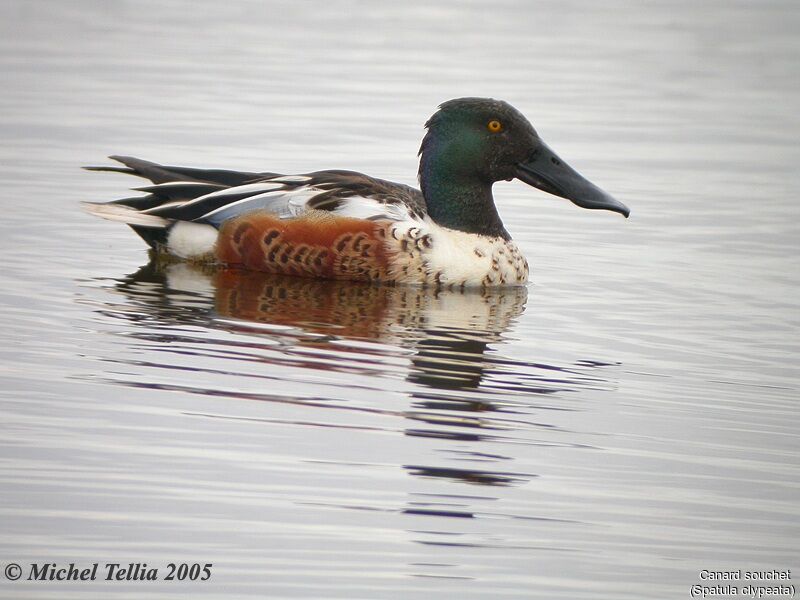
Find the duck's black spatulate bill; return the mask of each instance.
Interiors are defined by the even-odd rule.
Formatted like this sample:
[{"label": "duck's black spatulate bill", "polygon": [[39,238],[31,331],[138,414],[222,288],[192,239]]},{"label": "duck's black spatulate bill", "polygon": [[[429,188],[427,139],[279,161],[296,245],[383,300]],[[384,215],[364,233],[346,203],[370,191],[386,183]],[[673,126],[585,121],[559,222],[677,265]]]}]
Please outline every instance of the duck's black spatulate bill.
[{"label": "duck's black spatulate bill", "polygon": [[516,171],[516,177],[526,183],[554,195],[568,199],[578,206],[589,209],[600,209],[613,211],[621,214],[627,218],[630,213],[629,208],[583,177],[565,162],[550,148],[540,140],[537,148],[527,161],[519,164]]}]

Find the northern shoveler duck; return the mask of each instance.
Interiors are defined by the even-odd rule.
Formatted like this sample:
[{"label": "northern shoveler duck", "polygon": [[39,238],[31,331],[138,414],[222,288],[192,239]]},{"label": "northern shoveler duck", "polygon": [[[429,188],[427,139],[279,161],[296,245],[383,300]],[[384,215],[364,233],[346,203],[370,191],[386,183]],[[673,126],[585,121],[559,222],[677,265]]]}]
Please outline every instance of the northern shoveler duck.
[{"label": "northern shoveler duck", "polygon": [[125,167],[87,167],[91,170],[126,172],[149,179],[154,185],[136,189],[148,195],[101,204],[84,203],[87,210],[97,216],[129,224],[155,251],[185,260],[214,262],[268,272],[313,277],[445,286],[480,286],[519,285],[527,282],[529,265],[503,225],[492,197],[493,182],[515,178],[588,209],[607,209],[628,216],[628,208],[577,173],[549,148],[524,116],[506,102],[480,98],[462,98],[444,102],[426,124],[427,131],[420,148],[419,179],[421,190],[350,171],[330,170],[298,175],[211,170],[166,166],[134,158],[114,156]]}]

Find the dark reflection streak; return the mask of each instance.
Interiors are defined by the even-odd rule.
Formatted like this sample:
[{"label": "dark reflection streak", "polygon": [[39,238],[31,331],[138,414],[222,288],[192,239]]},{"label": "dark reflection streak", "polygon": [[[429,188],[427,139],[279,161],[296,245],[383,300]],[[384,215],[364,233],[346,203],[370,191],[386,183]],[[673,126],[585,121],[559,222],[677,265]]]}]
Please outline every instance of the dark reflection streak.
[{"label": "dark reflection streak", "polygon": [[451,511],[428,509],[405,509],[400,511],[405,514],[416,515],[431,516],[455,518],[476,518],[473,513],[457,511]]},{"label": "dark reflection streak", "polygon": [[470,457],[474,457],[498,460],[512,460],[512,457],[503,455],[469,451],[459,450],[440,450],[440,452],[447,452],[451,454],[458,455],[465,455]]},{"label": "dark reflection streak", "polygon": [[[293,425],[341,429],[347,429],[369,431],[388,431],[380,427],[359,426],[296,420],[276,419],[223,415],[184,411],[182,414],[189,416],[194,416],[213,419],[275,424],[289,424]],[[312,461],[303,461],[306,462],[314,462]]]},{"label": "dark reflection streak", "polygon": [[797,387],[784,386],[761,384],[746,382],[724,380],[708,379],[708,383],[716,383],[740,387],[759,388],[792,391],[798,390]]},{"label": "dark reflection streak", "polygon": [[563,519],[546,517],[542,517],[522,515],[516,515],[501,513],[481,512],[476,515],[480,518],[486,517],[491,518],[495,518],[530,521],[554,523],[584,524],[585,521],[570,519]]},{"label": "dark reflection streak", "polygon": [[449,426],[455,426],[464,428],[497,431],[508,431],[514,428],[498,426],[488,420],[476,421],[472,420],[468,417],[464,417],[458,420],[438,418],[434,416],[427,418],[421,418],[417,416],[410,417],[406,415],[407,418],[418,421],[421,421],[430,425]]},{"label": "dark reflection streak", "polygon": [[575,362],[578,366],[599,367],[618,366],[622,363],[616,362],[608,362],[592,360],[585,359],[581,359]]},{"label": "dark reflection streak", "polygon": [[312,464],[330,465],[335,466],[366,467],[384,467],[390,466],[382,463],[354,462],[352,461],[342,461],[318,459],[303,459],[302,462]]},{"label": "dark reflection streak", "polygon": [[545,448],[570,448],[590,450],[598,450],[598,447],[586,444],[533,441],[528,439],[518,438],[507,436],[487,435],[470,433],[450,432],[438,430],[426,430],[406,429],[404,433],[408,436],[415,437],[450,439],[460,441],[490,441],[496,443],[500,443]]},{"label": "dark reflection streak", "polygon": [[[366,376],[380,374],[388,377],[387,371],[378,367],[368,368],[340,365],[333,362],[321,361],[306,361],[281,358],[275,358],[223,352],[218,353],[208,352],[195,352],[173,348],[155,348],[143,347],[140,349],[154,350],[158,352],[180,356],[215,358],[222,360],[231,360],[244,363],[259,364],[274,364],[294,368],[303,368],[356,375]],[[355,384],[349,387],[367,389],[375,389]],[[277,377],[271,377],[264,375],[263,379],[284,379]],[[228,370],[222,373],[231,374]],[[241,373],[236,373],[238,377]]]},{"label": "dark reflection streak", "polygon": [[449,401],[429,402],[431,401],[419,402],[413,403],[412,407],[435,411],[447,411],[462,412],[466,411],[477,412],[501,412],[507,414],[525,414],[525,411],[514,411],[502,406],[491,406],[484,401],[479,400],[472,402],[465,400],[454,399]]},{"label": "dark reflection streak", "polygon": [[[598,376],[594,376],[587,373],[585,369],[594,368],[600,368],[610,366],[618,366],[620,363],[604,363],[598,362],[595,365],[593,361],[578,361],[576,364],[577,368],[556,366],[542,363],[525,363],[528,367],[545,371],[555,371],[569,375],[573,375],[593,381],[605,381],[605,379]],[[518,362],[505,358],[499,357],[492,359],[492,362],[499,366],[506,366],[510,367],[515,371],[518,366]],[[554,379],[554,381],[564,381],[562,380]],[[580,364],[584,362],[588,364]]]},{"label": "dark reflection streak", "polygon": [[498,497],[490,496],[459,494],[448,494],[425,492],[410,492],[409,496],[417,496],[449,499],[473,501],[476,500],[486,500],[491,501],[498,500]]},{"label": "dark reflection streak", "polygon": [[403,416],[401,412],[389,410],[337,404],[340,400],[332,398],[297,398],[288,396],[272,395],[248,392],[239,392],[198,388],[173,384],[139,382],[127,380],[108,380],[109,383],[117,383],[135,388],[155,389],[190,393],[205,396],[250,400],[299,405],[303,406],[338,409],[382,415]]},{"label": "dark reflection streak", "polygon": [[[560,391],[576,391],[576,384],[582,384],[585,380],[582,378],[567,380],[563,379],[543,377],[532,374],[522,374],[519,379],[531,380],[540,383],[550,383],[559,385],[570,386],[567,388],[557,390]],[[605,380],[598,379],[596,380],[591,380],[592,382],[605,381]]]},{"label": "dark reflection streak", "polygon": [[465,507],[468,505],[464,503],[446,502],[428,502],[410,501],[407,503],[411,506],[430,507],[430,506],[445,507]]},{"label": "dark reflection streak", "polygon": [[378,507],[359,505],[351,505],[320,502],[306,501],[296,501],[295,504],[299,506],[311,506],[329,508],[361,511],[380,512],[391,513],[398,512],[397,510]]},{"label": "dark reflection streak", "polygon": [[437,575],[427,574],[410,573],[409,575],[413,577],[422,578],[436,579],[459,580],[464,580],[473,581],[477,578],[467,576]]},{"label": "dark reflection streak", "polygon": [[[100,358],[99,361],[114,364],[137,366],[156,369],[162,369],[170,371],[183,371],[207,374],[229,376],[233,374],[229,371],[195,367],[183,365],[178,365],[170,363],[158,363],[150,361],[126,360],[122,360],[106,358]],[[238,378],[251,378],[259,380],[276,381],[287,381],[287,377],[272,376],[261,374],[238,372],[234,374]],[[384,388],[359,385],[350,385],[349,389],[357,389],[374,392],[379,392],[386,393]],[[332,383],[318,382],[318,385],[337,385]]]},{"label": "dark reflection streak", "polygon": [[460,542],[443,542],[427,540],[412,540],[416,543],[423,545],[450,547],[460,547],[503,550],[519,550],[536,551],[559,552],[566,552],[570,553],[578,551],[570,548],[562,548],[551,546],[531,546],[511,545],[489,544],[484,544]]},{"label": "dark reflection streak", "polygon": [[[295,367],[367,376],[379,374],[385,377],[389,377],[393,374],[386,369],[392,365],[377,365],[373,363],[369,366],[360,366],[360,363],[370,364],[369,361],[359,360],[349,356],[343,357],[325,356],[309,354],[308,356],[318,360],[298,360],[220,349],[213,351],[200,351],[201,349],[186,348],[138,346],[138,349],[191,357],[217,358],[223,360],[231,360],[244,363],[259,364],[269,363],[290,367]],[[274,353],[290,355],[294,354],[279,346],[265,345],[261,349]],[[184,339],[177,338],[170,340],[171,344],[185,343]],[[370,389],[375,388],[352,384],[347,387]],[[340,365],[335,361],[345,359],[347,364]]]},{"label": "dark reflection streak", "polygon": [[[528,394],[534,389],[533,393],[544,395],[554,394],[565,395],[588,390],[608,390],[613,388],[606,386],[603,387],[591,385],[586,385],[579,380],[571,382],[561,382],[570,386],[568,387],[535,387],[528,384],[516,384],[510,383],[494,385],[484,385],[484,389],[517,396]],[[537,380],[538,383],[544,380]]]},{"label": "dark reflection streak", "polygon": [[[262,334],[262,337],[268,337],[272,343],[258,342],[245,342],[240,340],[182,335],[174,335],[172,332],[181,330],[177,329],[170,329],[171,335],[135,332],[122,334],[121,335],[146,342],[195,344],[199,349],[208,346],[212,347],[221,346],[225,348],[224,352],[228,353],[234,356],[252,357],[257,355],[239,350],[233,350],[228,348],[254,350],[284,350],[291,343],[296,343],[298,336],[286,335],[266,336]],[[285,337],[287,339],[272,339]]]},{"label": "dark reflection streak", "polygon": [[531,409],[540,410],[573,411],[573,409],[554,407],[541,407],[537,405],[509,405],[505,403],[499,403],[496,405],[492,405],[483,399],[473,400],[453,398],[454,399],[443,399],[436,401],[432,401],[414,402],[412,406],[415,408],[437,411],[472,412],[494,412],[511,415],[527,415]]},{"label": "dark reflection streak", "polygon": [[495,417],[474,417],[470,415],[461,417],[431,413],[429,414],[406,412],[405,415],[408,418],[421,421],[432,424],[456,424],[462,426],[495,429],[521,429],[521,425],[527,426],[531,428],[542,428],[550,430],[558,430],[562,429],[552,424],[529,421],[507,419]]},{"label": "dark reflection streak", "polygon": [[539,476],[534,474],[528,474],[464,469],[433,467],[413,465],[404,465],[403,468],[407,470],[410,474],[422,477],[433,477],[457,480],[462,482],[493,486],[507,486],[522,483]]},{"label": "dark reflection streak", "polygon": [[[398,509],[373,506],[314,501],[297,501],[293,503],[299,506],[311,506],[334,509],[404,514],[413,516],[454,518],[459,519],[496,519],[521,520],[543,522],[581,524],[581,521],[557,519],[552,518],[477,511],[473,512],[468,511],[414,508]],[[448,536],[461,536],[465,534],[459,532],[414,530],[407,530],[411,533]]]},{"label": "dark reflection streak", "polygon": [[544,517],[504,514],[504,513],[455,511],[448,510],[426,509],[417,509],[414,508],[402,510],[403,513],[427,516],[440,516],[460,518],[491,518],[530,521],[552,523],[558,523],[581,524],[582,521]]},{"label": "dark reflection streak", "polygon": [[436,438],[441,439],[447,439],[467,442],[488,441],[494,441],[496,442],[502,439],[498,436],[477,434],[469,434],[454,432],[437,431],[410,429],[406,429],[405,434],[410,437]]},{"label": "dark reflection streak", "polygon": [[[426,390],[416,393],[414,397],[423,401],[414,405],[427,405],[429,400],[433,401],[433,404],[442,403],[442,407],[436,405],[436,408],[451,410],[450,406],[454,406],[458,410],[457,405],[462,405],[465,410],[473,410],[477,412],[499,411],[513,413],[518,412],[512,409],[528,409],[574,412],[575,408],[536,404],[531,402],[521,402],[505,398],[495,402],[487,402],[475,392],[467,391],[456,393],[451,393],[444,391],[435,391]],[[549,393],[549,389],[544,391]],[[475,399],[471,399],[474,394]]]}]

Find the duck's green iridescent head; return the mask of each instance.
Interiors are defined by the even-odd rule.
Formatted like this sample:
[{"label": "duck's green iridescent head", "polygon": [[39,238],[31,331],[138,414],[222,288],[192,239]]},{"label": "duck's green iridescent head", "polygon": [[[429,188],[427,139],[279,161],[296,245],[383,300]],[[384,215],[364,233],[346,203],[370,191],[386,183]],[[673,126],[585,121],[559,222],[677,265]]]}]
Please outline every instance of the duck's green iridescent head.
[{"label": "duck's green iridescent head", "polygon": [[[628,216],[629,208],[584,178],[562,160],[544,143],[528,120],[517,110],[506,102],[485,98],[461,98],[444,102],[426,124],[427,130],[420,149],[420,184],[433,218],[443,225],[477,233],[485,233],[478,219],[470,218],[470,211],[477,208],[473,200],[486,192],[478,193],[478,189],[489,190],[494,182],[516,178],[549,193],[566,198],[584,208],[610,210]],[[458,198],[466,198],[467,209],[452,205],[459,202]],[[457,189],[460,195],[456,198],[448,191]]]}]

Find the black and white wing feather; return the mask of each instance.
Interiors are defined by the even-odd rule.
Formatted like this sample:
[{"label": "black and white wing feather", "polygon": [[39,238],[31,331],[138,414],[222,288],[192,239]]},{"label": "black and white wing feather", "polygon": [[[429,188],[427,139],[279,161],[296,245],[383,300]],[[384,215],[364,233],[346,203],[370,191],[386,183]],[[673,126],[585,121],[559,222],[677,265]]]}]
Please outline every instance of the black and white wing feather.
[{"label": "black and white wing feather", "polygon": [[428,212],[421,192],[408,186],[374,178],[357,172],[337,170],[320,171],[302,175],[288,175],[196,169],[166,166],[128,157],[111,157],[123,163],[126,167],[90,167],[90,169],[130,173],[150,179],[155,184],[136,189],[145,192],[146,196],[127,198],[104,204],[91,204],[86,208],[99,216],[127,222],[152,245],[160,241],[160,236],[141,228],[163,228],[174,222],[187,221],[219,227],[227,220],[255,211],[264,211],[283,219],[297,218],[310,210],[327,211],[340,216],[374,220],[389,220],[420,219]]}]

